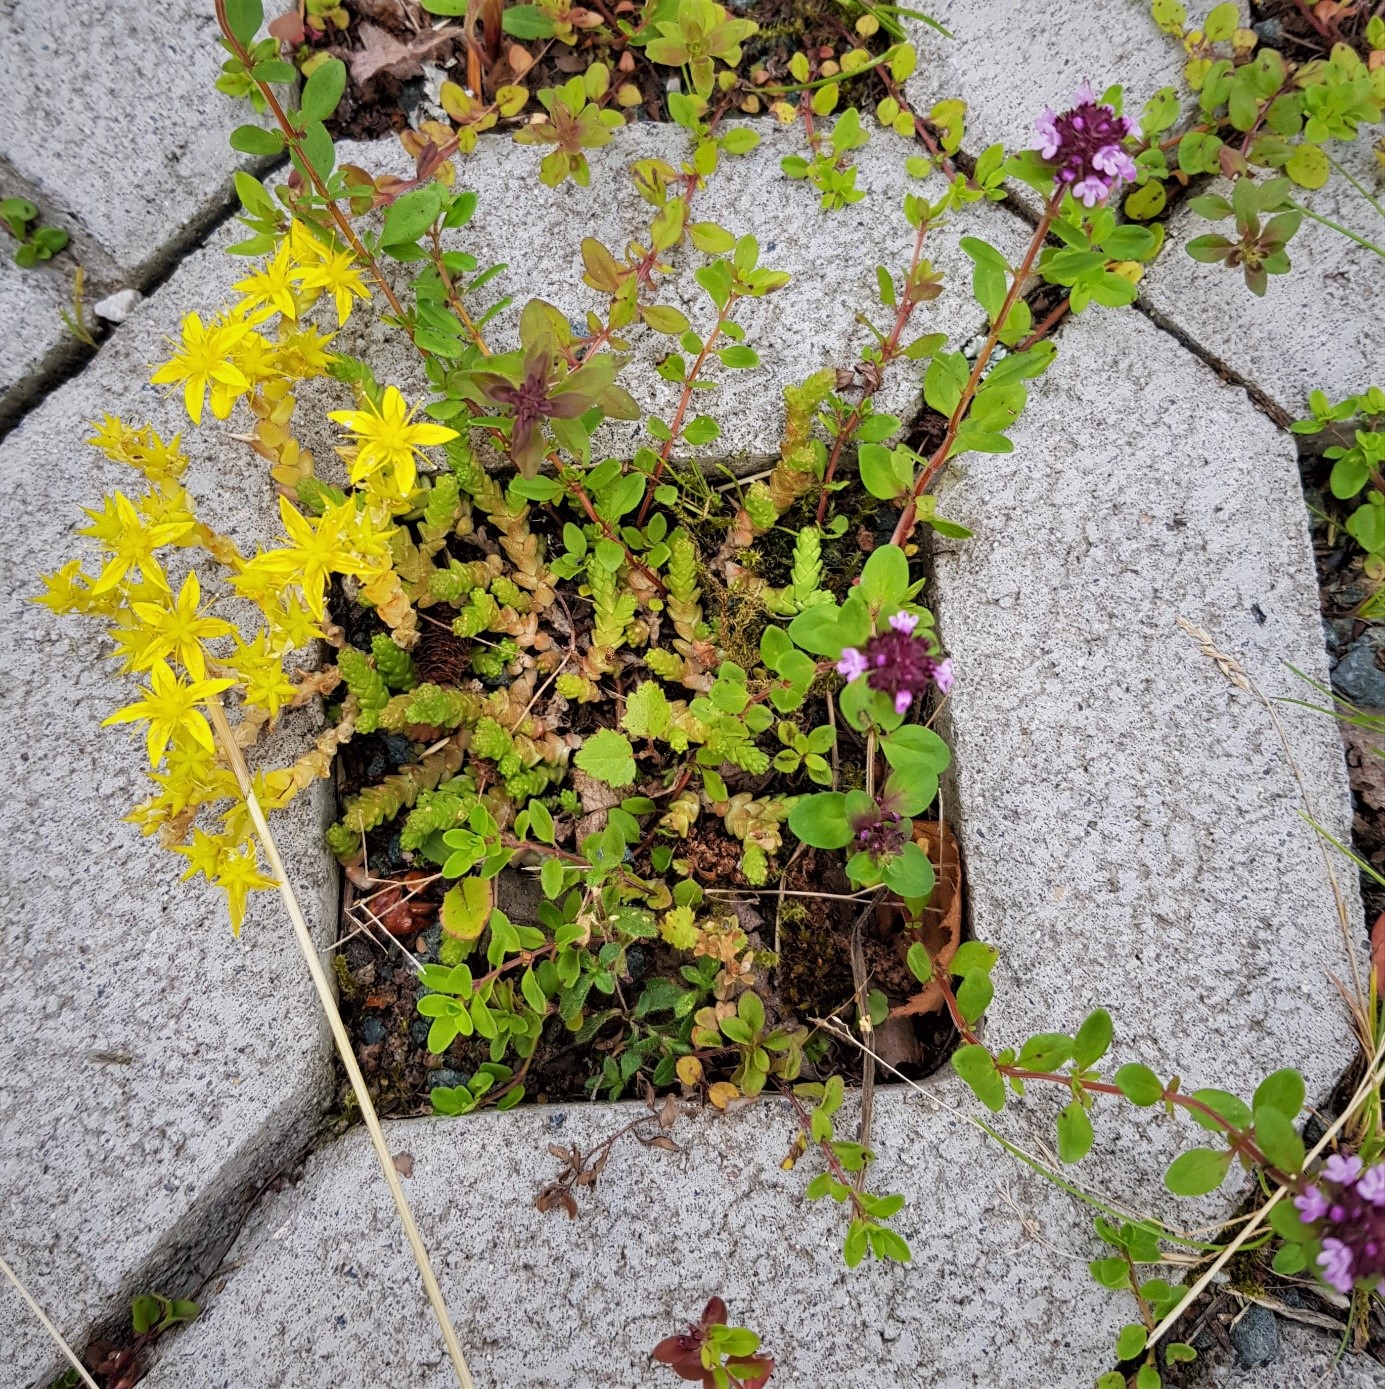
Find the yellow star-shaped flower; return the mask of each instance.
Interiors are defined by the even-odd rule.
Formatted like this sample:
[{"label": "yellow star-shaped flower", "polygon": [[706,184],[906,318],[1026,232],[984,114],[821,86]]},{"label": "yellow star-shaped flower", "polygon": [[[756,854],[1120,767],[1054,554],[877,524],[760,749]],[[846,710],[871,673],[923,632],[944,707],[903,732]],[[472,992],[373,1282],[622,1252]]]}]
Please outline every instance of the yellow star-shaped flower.
[{"label": "yellow star-shaped flower", "polygon": [[191,520],[181,519],[150,523],[143,520],[130,500],[118,491],[104,499],[101,512],[85,509],[94,524],[79,530],[79,534],[96,539],[112,554],[92,587],[92,595],[100,595],[124,582],[132,568],[137,568],[147,582],[166,589],[167,580],[154,552],[160,547],[176,543],[190,532],[195,523]]},{"label": "yellow star-shaped flower", "polygon": [[231,679],[197,680],[185,683],[176,676],[165,661],[159,660],[152,665],[150,687],[144,691],[145,698],[119,709],[103,721],[104,725],[148,722],[147,747],[151,767],[157,766],[174,734],[182,730],[208,750],[215,750],[215,741],[209,724],[199,705],[235,684]]},{"label": "yellow star-shaped flower", "polygon": [[406,497],[413,491],[416,478],[416,456],[420,448],[445,443],[459,436],[456,431],[440,425],[413,421],[413,415],[396,386],[385,387],[378,406],[371,404],[363,410],[329,412],[329,418],[345,426],[355,435],[354,447],[337,450],[348,461],[352,483],[361,484],[377,474],[386,475],[396,494]]},{"label": "yellow star-shaped flower", "polygon": [[235,283],[232,287],[245,295],[237,309],[251,311],[264,307],[272,308],[291,320],[297,320],[298,309],[293,286],[295,274],[289,243],[286,239],[280,245],[274,257],[264,263],[263,268],[251,272],[246,278]]},{"label": "yellow star-shaped flower", "polygon": [[295,277],[303,290],[315,293],[328,292],[333,295],[339,327],[347,321],[351,313],[353,296],[367,302],[370,296],[359,269],[355,264],[350,249],[329,253],[315,264],[304,267],[295,272]]},{"label": "yellow star-shaped flower", "polygon": [[324,595],[331,573],[356,574],[361,567],[350,542],[356,509],[352,499],[330,508],[316,522],[301,513],[281,494],[279,501],[281,518],[290,543],[285,547],[263,552],[250,562],[235,583],[238,590],[267,592],[269,587],[263,583],[265,576],[300,585],[308,612],[317,620],[324,616]]},{"label": "yellow star-shaped flower", "polygon": [[200,585],[195,572],[190,572],[172,606],[157,603],[135,602],[131,606],[141,624],[143,642],[134,658],[134,670],[149,669],[155,661],[172,657],[182,665],[195,680],[204,680],[206,669],[203,642],[229,635],[234,631],[233,625],[221,619],[197,615],[200,602]]},{"label": "yellow star-shaped flower", "polygon": [[252,329],[248,322],[214,320],[211,326],[204,326],[199,315],[193,311],[182,322],[182,346],[171,360],[157,369],[150,378],[153,384],[183,384],[185,406],[194,423],[200,424],[208,388],[217,385],[227,388],[229,395],[219,395],[213,404],[214,412],[223,407],[228,414],[230,401],[249,390],[251,385],[231,359],[238,342]]},{"label": "yellow star-shaped flower", "polygon": [[226,892],[233,933],[238,935],[244,919],[248,895],[251,890],[271,889],[277,886],[276,880],[259,871],[254,845],[246,845],[242,851],[224,854],[213,881]]}]

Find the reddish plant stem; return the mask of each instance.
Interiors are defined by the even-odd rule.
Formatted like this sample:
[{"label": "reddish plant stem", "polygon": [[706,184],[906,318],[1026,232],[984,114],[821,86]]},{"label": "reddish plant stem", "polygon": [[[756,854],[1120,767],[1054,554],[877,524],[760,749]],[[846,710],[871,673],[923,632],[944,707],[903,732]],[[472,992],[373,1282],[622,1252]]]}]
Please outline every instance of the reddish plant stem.
[{"label": "reddish plant stem", "polygon": [[962,177],[964,182],[970,185],[970,180],[961,175],[953,161],[942,149],[923,117],[914,111],[903,92],[886,68],[881,68],[879,73],[887,89],[903,111],[908,112],[913,118],[916,134],[949,181]]},{"label": "reddish plant stem", "polygon": [[[827,1140],[816,1140],[825,1162],[839,1183],[848,1188],[854,1218],[869,1220],[870,1218],[861,1203],[853,1181],[848,1176]],[[780,1085],[781,1091],[793,1107],[799,1120],[804,1136],[811,1138],[811,1117],[792,1090]]]},{"label": "reddish plant stem", "polygon": [[[256,85],[272,113],[289,148],[298,155],[300,166],[306,171],[315,190],[323,200],[336,226],[356,257],[367,266],[396,315],[403,319],[405,311],[384,276],[377,261],[365,247],[327,189],[316,169],[302,149],[300,135],[292,125],[269,84],[257,81]],[[235,56],[250,70],[254,65],[249,53],[232,31],[226,13],[225,0],[215,0],[215,10],[218,23],[227,44]]]},{"label": "reddish plant stem", "polygon": [[891,537],[891,544],[902,545],[914,529],[917,517],[917,502],[946,461],[964,418],[981,382],[985,368],[999,341],[999,335],[1034,265],[1066,191],[1066,186],[1059,186],[1050,197],[1023,258],[1013,277],[1005,299],[973,367],[960,398],[949,419],[944,437],[917,478],[907,503]]},{"label": "reddish plant stem", "polygon": [[1024,352],[1048,335],[1067,314],[1071,306],[1070,296],[1066,296],[1054,306],[1039,324],[1016,348],[1016,352]]},{"label": "reddish plant stem", "polygon": [[464,326],[482,355],[491,356],[492,352],[479,328],[471,318],[456,290],[454,282],[442,259],[443,254],[439,228],[435,222],[431,229],[432,251],[431,257],[443,283],[448,305]]},{"label": "reddish plant stem", "polygon": [[[1300,1181],[1296,1175],[1282,1173],[1269,1162],[1249,1131],[1240,1129],[1206,1103],[1172,1088],[1164,1087],[1158,1101],[1200,1114],[1220,1128],[1235,1153],[1251,1164],[1262,1168],[1281,1185],[1296,1189]],[[1057,1084],[1070,1089],[1075,1087],[1087,1093],[1123,1096],[1124,1092],[1115,1083],[1091,1080],[1070,1073],[1036,1071],[1010,1064],[995,1064],[997,1073],[1009,1079]],[[983,1045],[974,1029],[961,1012],[951,985],[946,967],[941,967],[933,961],[933,982],[937,983],[953,1022],[964,1042],[970,1045]]]},{"label": "reddish plant stem", "polygon": [[655,572],[637,558],[622,538],[615,533],[610,524],[598,515],[588,493],[574,475],[564,470],[556,455],[550,455],[550,459],[566,482],[570,491],[577,497],[590,521],[599,527],[606,538],[619,545],[623,550],[630,566],[641,573],[652,586],[662,595],[667,595],[667,587]]},{"label": "reddish plant stem", "polygon": [[896,311],[894,324],[882,348],[877,372],[866,387],[858,404],[837,434],[825,469],[815,523],[820,529],[824,523],[830,493],[829,489],[844,445],[860,425],[867,403],[883,383],[884,372],[899,354],[900,337],[919,301],[913,298],[912,281],[920,263],[922,250],[929,223],[925,217],[918,229],[909,269]]},{"label": "reddish plant stem", "polygon": [[635,523],[637,528],[644,527],[653,499],[653,492],[669,460],[673,448],[682,430],[684,419],[694,391],[694,384],[699,377],[716,340],[738,301],[738,296],[733,292],[729,296],[725,305],[720,308],[716,322],[704,342],[685,379],[682,394],[671,425],[669,438],[665,440],[649,482]]}]

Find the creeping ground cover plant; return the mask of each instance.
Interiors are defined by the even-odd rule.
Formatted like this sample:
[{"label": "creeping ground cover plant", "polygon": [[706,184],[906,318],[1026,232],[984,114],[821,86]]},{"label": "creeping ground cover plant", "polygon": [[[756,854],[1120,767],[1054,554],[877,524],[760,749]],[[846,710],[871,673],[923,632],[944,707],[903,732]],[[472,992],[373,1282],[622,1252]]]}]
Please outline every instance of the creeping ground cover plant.
[{"label": "creeping ground cover plant", "polygon": [[[576,323],[541,296],[511,307],[504,267],[480,264],[467,230],[487,209],[467,184],[466,155],[491,127],[544,148],[535,188],[598,178],[586,152],[619,142],[624,110],[600,64],[536,95],[544,115],[519,123],[520,97],[447,96],[447,115],[403,135],[415,172],[404,179],[341,163],[327,125],[346,86],[339,60],[315,61],[292,104],[297,70],[262,36],[259,0],[217,0],[226,60],[222,84],[267,117],[232,136],[237,149],[288,158],[278,181],[236,175],[247,236],[229,302],[189,313],[151,380],[178,394],[190,429],[260,459],[276,538],[253,552],[200,514],[182,438],[112,414],[94,425],[91,443],[132,478],[87,511],[88,553],[46,578],[45,605],[101,621],[130,696],[107,721],[139,729],[152,787],[129,820],[222,893],[237,931],[252,893],[282,885],[262,822],[326,777],[342,792],[326,841],[349,875],[358,920],[407,936],[439,927],[412,996],[436,1073],[426,1101],[442,1115],[508,1108],[555,1081],[557,1058],[580,1057],[573,1091],[607,1099],[672,1089],[723,1109],[764,1093],[783,1094],[796,1129],[786,1164],[811,1170],[805,1195],[841,1206],[846,1264],[912,1257],[893,1221],[905,1198],[873,1190],[870,1133],[839,1134],[849,1051],[821,1017],[844,1009],[867,1036],[933,987],[960,1044],[951,1064],[989,1110],[1036,1084],[1065,1087],[1056,1151],[1069,1164],[1091,1149],[1097,1097],[1183,1114],[1210,1136],[1168,1168],[1169,1189],[1193,1197],[1244,1167],[1271,1201],[1281,1261],[1342,1292],[1373,1288],[1381,1270],[1379,1127],[1359,1126],[1360,1158],[1337,1154],[1313,1174],[1296,1124],[1305,1100],[1296,1071],[1276,1071],[1247,1102],[1218,1089],[1187,1092],[1137,1063],[1102,1072],[1116,1027],[1100,1009],[1072,1036],[1045,1033],[996,1050],[979,1033],[998,953],[980,940],[939,956],[924,930],[940,879],[938,789],[951,759],[932,721],[958,677],[925,600],[921,530],[965,542],[970,532],[940,513],[935,484],[954,458],[1010,451],[1009,431],[1056,354],[1049,334],[1065,314],[1129,306],[1163,231],[1116,215],[1157,176],[1168,98],[1126,114],[1121,89],[1082,82],[1066,104],[1036,111],[1032,148],[983,150],[969,173],[955,166],[966,109],[877,109],[917,177],[898,212],[913,234],[907,263],[880,267],[858,358],[783,387],[785,427],[776,464],[761,478],[718,485],[703,452],[720,437],[717,387],[761,365],[740,315],[790,282],[748,227],[723,227],[700,213],[707,182],[759,144],[736,69],[754,25],[705,0],[646,6],[640,28],[649,58],[683,77],[669,113],[687,137],[682,160],[638,159],[629,172],[648,224],[621,248],[576,229],[589,308]],[[1141,1314],[1117,1346],[1141,1389],[1192,1351],[1159,1340],[1184,1291],[1138,1267],[1163,1262],[1163,1227],[1101,1219],[1097,1281],[1134,1295]],[[864,129],[850,106],[826,140],[816,128],[847,75],[805,65],[784,104],[808,134],[803,217],[830,216],[856,192],[845,159]],[[1039,195],[1040,213],[1018,261],[976,236],[961,237],[971,283],[948,284],[926,254],[970,203],[1003,198],[1018,180]],[[714,1300],[690,1334],[663,1342],[655,1356],[688,1379],[763,1384],[774,1365]],[[797,993],[789,981],[801,898],[819,898],[841,959],[868,915],[878,984],[848,964],[837,995]],[[321,729],[285,765],[240,766],[293,709],[321,710]],[[918,321],[944,292],[969,299],[980,334],[964,344]],[[919,426],[876,407],[882,382],[903,375],[923,399]],[[674,387],[673,408],[650,414],[628,387],[641,369]],[[903,82],[914,54],[895,35],[885,58],[852,61]],[[689,268],[701,298],[686,310],[666,301],[670,277]],[[383,377],[382,335],[407,353],[408,373]]]}]

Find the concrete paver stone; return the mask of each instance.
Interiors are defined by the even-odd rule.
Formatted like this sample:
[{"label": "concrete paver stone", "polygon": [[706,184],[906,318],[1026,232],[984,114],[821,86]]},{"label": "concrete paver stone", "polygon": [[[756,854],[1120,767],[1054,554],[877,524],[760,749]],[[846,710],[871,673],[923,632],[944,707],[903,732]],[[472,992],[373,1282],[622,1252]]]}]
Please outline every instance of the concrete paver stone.
[{"label": "concrete paver stone", "polygon": [[[1212,223],[1185,207],[1173,216],[1167,230],[1167,245],[1141,286],[1141,301],[1156,317],[1262,396],[1288,420],[1308,415],[1309,392],[1323,388],[1333,401],[1375,385],[1385,385],[1385,265],[1380,256],[1326,226],[1306,218],[1287,248],[1293,265],[1290,273],[1270,277],[1265,296],[1257,297],[1246,288],[1241,271],[1195,261],[1186,252],[1186,243],[1195,236],[1227,233],[1230,222]],[[1308,208],[1379,243],[1385,225],[1349,180],[1335,169],[1323,189],[1296,193]],[[1385,181],[1370,146],[1381,127],[1362,126],[1356,142],[1328,147],[1340,164],[1377,202],[1385,198]],[[1221,182],[1207,191],[1229,191]]]},{"label": "concrete paver stone", "polygon": [[231,173],[248,160],[228,147],[227,136],[237,124],[257,120],[249,106],[217,92],[213,85],[223,58],[211,0],[168,0],[151,7],[108,0],[88,0],[77,10],[61,4],[17,3],[0,6],[0,45],[10,79],[0,84],[0,158],[37,191],[38,199],[81,223],[110,258],[110,269],[136,281],[149,273],[175,246],[188,245],[231,200]]}]

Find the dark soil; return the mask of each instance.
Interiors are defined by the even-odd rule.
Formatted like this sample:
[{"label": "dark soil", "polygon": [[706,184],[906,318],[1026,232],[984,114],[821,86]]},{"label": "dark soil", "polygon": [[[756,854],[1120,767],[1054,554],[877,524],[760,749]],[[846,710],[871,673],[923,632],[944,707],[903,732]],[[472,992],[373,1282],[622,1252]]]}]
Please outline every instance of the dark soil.
[{"label": "dark soil", "polygon": [[[366,140],[397,132],[436,116],[430,105],[424,65],[439,69],[464,88],[471,85],[463,20],[444,21],[426,13],[414,0],[342,0],[341,8],[351,17],[347,28],[292,34],[286,51],[300,62],[324,50],[346,62],[350,76],[343,99],[329,127],[335,138]],[[667,82],[677,71],[648,62],[641,47],[599,32],[576,30],[576,43],[570,46],[554,39],[519,41],[501,32],[492,46],[478,24],[477,65],[486,94],[505,84],[521,83],[531,92],[561,84],[597,61],[609,66],[614,84],[634,83],[644,100],[628,111],[633,119],[667,121]],[[804,51],[819,61],[832,60],[855,46],[882,53],[891,41],[881,32],[866,40],[857,36],[836,0],[729,0],[732,14],[756,20],[761,30],[743,45],[742,74],[762,69],[761,86],[791,83],[787,64],[795,51]],[[882,80],[865,73],[841,84],[839,110],[853,104],[870,111],[888,92]],[[597,0],[587,9],[637,24],[639,6],[615,2],[608,11]],[[742,106],[748,92],[741,92],[726,113],[733,116],[763,114],[769,101]],[[522,116],[501,122],[501,128],[516,127],[538,106],[533,100]]]},{"label": "dark soil", "polygon": [[1292,61],[1301,62],[1328,56],[1334,43],[1343,42],[1354,48],[1365,58],[1369,50],[1364,37],[1366,27],[1377,7],[1368,4],[1341,4],[1334,15],[1318,17],[1314,3],[1301,6],[1294,0],[1252,0],[1252,20],[1255,31],[1263,44],[1277,49]]}]

